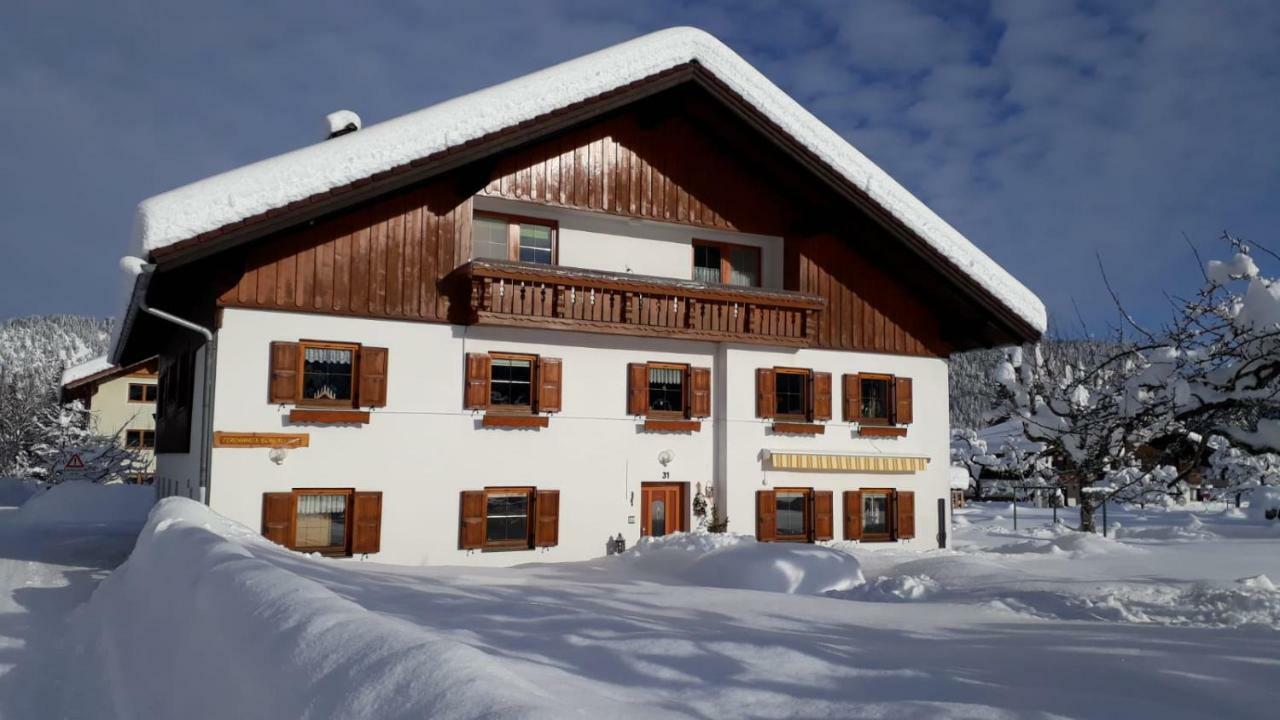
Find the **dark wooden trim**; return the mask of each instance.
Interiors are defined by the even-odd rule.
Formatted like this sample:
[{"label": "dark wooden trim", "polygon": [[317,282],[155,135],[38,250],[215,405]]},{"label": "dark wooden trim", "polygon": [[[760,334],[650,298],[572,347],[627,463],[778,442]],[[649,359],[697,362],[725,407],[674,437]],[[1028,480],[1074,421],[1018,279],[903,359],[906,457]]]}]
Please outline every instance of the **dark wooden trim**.
[{"label": "dark wooden trim", "polygon": [[905,437],[907,434],[907,428],[903,427],[873,426],[859,426],[857,434],[864,437]]},{"label": "dark wooden trim", "polygon": [[482,427],[489,428],[543,428],[549,426],[549,418],[544,415],[530,415],[495,413],[491,412],[485,414],[482,418]]},{"label": "dark wooden trim", "polygon": [[825,433],[825,425],[809,423],[785,422],[776,422],[772,425],[772,429],[775,434],[820,435]]},{"label": "dark wooden trim", "polygon": [[701,431],[701,422],[694,420],[667,420],[661,419],[649,418],[644,421],[643,428],[645,432],[676,432],[689,433]]},{"label": "dark wooden trim", "polygon": [[293,408],[288,416],[289,423],[304,424],[366,424],[370,422],[370,413],[366,411],[330,409],[319,409]]}]

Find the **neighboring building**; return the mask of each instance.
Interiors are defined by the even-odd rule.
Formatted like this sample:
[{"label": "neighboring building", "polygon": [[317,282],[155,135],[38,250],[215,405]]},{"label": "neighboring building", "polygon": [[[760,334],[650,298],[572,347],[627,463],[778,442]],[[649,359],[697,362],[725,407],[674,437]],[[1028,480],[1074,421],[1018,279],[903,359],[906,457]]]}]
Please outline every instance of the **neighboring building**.
[{"label": "neighboring building", "polygon": [[[693,528],[706,505],[729,530],[781,542],[848,538],[936,547],[949,510],[947,356],[955,351],[1037,340],[1044,328],[1044,308],[1031,293],[880,170],[723,45],[699,30],[675,29],[650,35],[529,76],[153,197],[139,207],[141,267],[113,349],[118,362],[160,354],[159,492],[190,496],[292,548],[338,554],[380,552],[385,561],[498,564],[590,558],[642,537]],[[193,332],[154,314],[157,310],[198,324]]]},{"label": "neighboring building", "polygon": [[134,482],[148,484],[152,482],[155,462],[154,453],[156,430],[155,412],[158,388],[157,363],[155,358],[149,358],[121,367],[112,364],[103,356],[67,369],[62,376],[61,398],[64,403],[79,400],[90,413],[90,429],[98,435],[115,437],[122,446],[137,450],[147,467],[129,479]]}]

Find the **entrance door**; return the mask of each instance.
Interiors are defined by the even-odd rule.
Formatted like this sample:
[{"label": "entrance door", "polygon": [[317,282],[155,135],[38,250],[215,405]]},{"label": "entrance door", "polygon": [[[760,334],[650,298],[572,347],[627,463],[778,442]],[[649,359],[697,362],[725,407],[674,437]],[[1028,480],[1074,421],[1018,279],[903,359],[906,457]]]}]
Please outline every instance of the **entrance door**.
[{"label": "entrance door", "polygon": [[684,530],[685,502],[684,503],[685,487],[683,483],[643,483],[641,495],[641,536],[659,536]]}]

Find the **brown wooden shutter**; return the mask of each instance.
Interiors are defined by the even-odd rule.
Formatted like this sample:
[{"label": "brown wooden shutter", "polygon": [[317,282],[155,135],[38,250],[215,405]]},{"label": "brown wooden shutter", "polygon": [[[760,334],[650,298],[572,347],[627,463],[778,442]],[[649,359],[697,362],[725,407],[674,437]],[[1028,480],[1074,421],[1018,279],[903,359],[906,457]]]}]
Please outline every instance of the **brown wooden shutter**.
[{"label": "brown wooden shutter", "polygon": [[844,374],[842,378],[843,382],[843,418],[845,422],[858,422],[861,417],[861,399],[860,395],[861,387],[860,376],[856,374]]},{"label": "brown wooden shutter", "polygon": [[487,409],[490,399],[490,381],[491,363],[490,356],[485,353],[468,353],[466,360],[465,399],[464,405],[466,409],[477,410]]},{"label": "brown wooden shutter", "polygon": [[757,495],[757,513],[756,536],[758,541],[769,542],[776,540],[776,499],[775,492],[771,490],[758,490]]},{"label": "brown wooden shutter", "polygon": [[534,542],[534,547],[551,547],[558,545],[558,525],[560,494],[558,490],[537,490],[534,506],[535,515]]},{"label": "brown wooden shutter", "polygon": [[813,518],[814,541],[833,540],[833,491],[816,491],[813,496],[814,507]]},{"label": "brown wooden shutter", "polygon": [[913,398],[912,379],[899,377],[894,381],[895,409],[894,423],[900,425],[912,424],[913,418]]},{"label": "brown wooden shutter", "polygon": [[691,367],[688,374],[689,392],[689,408],[688,415],[692,418],[705,418],[711,416],[711,372],[709,368],[701,367]]},{"label": "brown wooden shutter", "polygon": [[915,537],[915,504],[913,491],[895,491],[896,522],[896,539],[911,539]]},{"label": "brown wooden shutter", "polygon": [[538,378],[537,412],[560,412],[562,408],[562,362],[560,358],[539,357],[537,370]]},{"label": "brown wooden shutter", "polygon": [[272,342],[270,346],[269,402],[273,404],[293,404],[299,401],[299,380],[298,375],[300,364],[300,344],[295,342]]},{"label": "brown wooden shutter", "polygon": [[813,421],[830,421],[832,416],[832,377],[830,373],[824,372],[815,372],[811,374],[810,416]]},{"label": "brown wooden shutter", "polygon": [[648,366],[643,363],[628,363],[627,414],[634,416],[647,415],[649,401],[648,396]]},{"label": "brown wooden shutter", "polygon": [[463,549],[474,549],[483,548],[485,541],[486,500],[484,491],[463,491],[460,495],[460,524],[459,547]]},{"label": "brown wooden shutter", "polygon": [[269,540],[286,547],[290,547],[292,543],[294,514],[294,495],[288,491],[281,493],[263,493],[262,512],[262,535]]},{"label": "brown wooden shutter", "polygon": [[359,373],[357,403],[360,407],[385,407],[387,400],[388,372],[388,352],[387,348],[362,346],[359,353],[358,369]]},{"label": "brown wooden shutter", "polygon": [[844,508],[844,539],[849,540],[860,540],[862,535],[862,491],[853,490],[843,492]]},{"label": "brown wooden shutter", "polygon": [[775,371],[771,368],[759,368],[757,372],[756,382],[757,402],[757,417],[764,418],[773,418],[776,414],[776,378]]},{"label": "brown wooden shutter", "polygon": [[380,552],[380,540],[382,505],[382,491],[358,491],[353,494],[352,505],[352,546],[351,550],[353,554],[364,554]]}]

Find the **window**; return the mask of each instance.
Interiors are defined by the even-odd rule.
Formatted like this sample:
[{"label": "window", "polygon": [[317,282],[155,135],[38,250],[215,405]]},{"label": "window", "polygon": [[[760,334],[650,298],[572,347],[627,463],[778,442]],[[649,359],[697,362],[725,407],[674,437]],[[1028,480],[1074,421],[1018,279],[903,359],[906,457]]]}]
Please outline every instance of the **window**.
[{"label": "window", "polygon": [[559,490],[541,490],[531,487],[490,487],[483,490],[464,491],[461,495],[460,530],[460,549],[502,550],[530,549],[536,547],[550,547],[558,544]]},{"label": "window", "polygon": [[915,538],[915,500],[913,491],[878,488],[867,488],[859,490],[844,491],[844,517],[845,539],[869,542],[883,542]]},{"label": "window", "polygon": [[529,515],[531,490],[526,489],[514,490],[493,489],[486,491],[485,541],[486,547],[527,546],[529,541]]},{"label": "window", "polygon": [[861,410],[860,415],[863,422],[889,424],[890,412],[890,381],[888,377],[864,375],[860,379],[861,389]]},{"label": "window", "polygon": [[[389,351],[385,348],[369,346],[350,342],[333,342],[313,340],[275,341],[270,344],[269,357],[268,402],[280,405],[318,406],[329,408],[384,407],[387,401]],[[289,416],[331,414],[302,409],[293,411]]]},{"label": "window", "polygon": [[382,493],[377,491],[361,491],[344,488],[298,489],[288,492],[263,493],[262,533],[266,538],[291,549],[333,555],[345,555],[376,553],[380,551]]},{"label": "window", "polygon": [[913,382],[911,378],[899,377],[887,374],[859,373],[843,375],[844,400],[844,418],[846,422],[856,422],[865,427],[859,434],[882,436],[901,436],[906,434],[905,426],[913,423]]},{"label": "window", "polygon": [[128,448],[141,449],[153,449],[155,446],[155,431],[151,430],[127,430],[125,446]]},{"label": "window", "polygon": [[862,492],[862,518],[863,522],[862,531],[863,539],[873,539],[879,536],[888,537],[890,532],[890,523],[889,519],[890,507],[890,494],[885,491],[869,491]]},{"label": "window", "polygon": [[302,383],[301,402],[309,404],[338,405],[351,405],[353,400],[353,381],[357,346],[351,345],[311,343],[303,342]]},{"label": "window", "polygon": [[[665,429],[659,426],[671,426],[676,418],[693,419],[709,417],[711,413],[711,381],[709,368],[670,363],[652,362],[648,363],[628,363],[627,414],[657,419],[645,424],[652,429]],[[679,428],[667,427],[666,429],[697,430],[700,426],[696,423],[682,423]]]},{"label": "window", "polygon": [[809,372],[805,370],[777,369],[775,386],[776,416],[784,418],[806,419],[808,406],[806,395],[808,384]]},{"label": "window", "polygon": [[683,417],[685,408],[684,379],[688,366],[678,365],[656,364],[650,363],[648,367],[648,409],[650,415],[660,415],[665,414]]},{"label": "window", "polygon": [[698,240],[693,241],[693,280],[707,283],[757,287],[761,285],[761,250],[756,247]]},{"label": "window", "polygon": [[134,383],[129,383],[128,388],[128,401],[138,403],[144,402],[151,403],[156,402],[157,396],[158,386],[154,384]]},{"label": "window", "polygon": [[164,354],[160,356],[157,405],[155,415],[157,420],[156,437],[156,450],[160,453],[187,453],[190,447],[196,349],[189,349],[178,354]]},{"label": "window", "polygon": [[556,264],[556,258],[558,227],[554,222],[510,215],[476,213],[473,219],[472,257],[516,261],[549,265]]},{"label": "window", "polygon": [[531,392],[533,377],[533,369],[536,362],[536,356],[499,355],[495,354],[491,356],[491,371],[489,408],[514,409],[532,411]]},{"label": "window", "polygon": [[320,493],[299,493],[297,499],[293,547],[300,550],[319,552],[345,552],[347,541],[350,492],[343,491],[339,493],[328,492]]},{"label": "window", "polygon": [[807,505],[808,491],[779,490],[775,493],[777,513],[777,536],[779,540],[807,540],[808,536]]},{"label": "window", "polygon": [[[503,353],[467,353],[464,392],[464,408],[472,410],[483,410],[497,414],[485,416],[484,422],[487,427],[543,427],[548,423],[545,416],[537,417],[537,413],[552,413],[561,411],[562,363],[559,358]],[[518,415],[536,416],[522,419]]]},{"label": "window", "polygon": [[779,488],[772,490],[762,490],[757,492],[756,538],[760,541],[816,542],[833,539],[833,492],[817,490],[810,488]]}]

